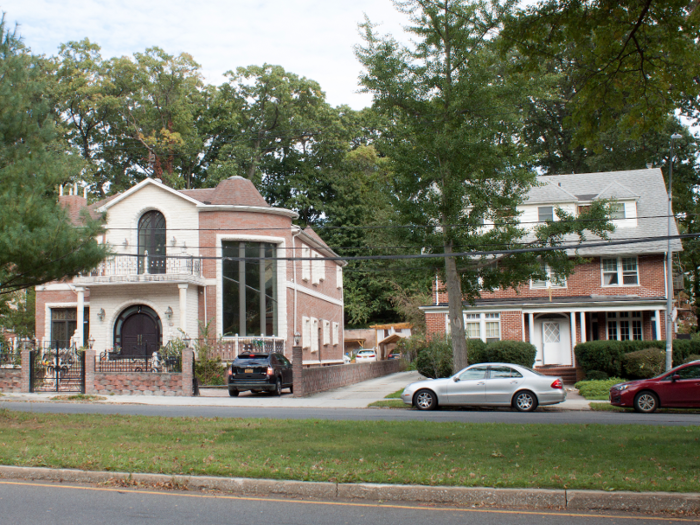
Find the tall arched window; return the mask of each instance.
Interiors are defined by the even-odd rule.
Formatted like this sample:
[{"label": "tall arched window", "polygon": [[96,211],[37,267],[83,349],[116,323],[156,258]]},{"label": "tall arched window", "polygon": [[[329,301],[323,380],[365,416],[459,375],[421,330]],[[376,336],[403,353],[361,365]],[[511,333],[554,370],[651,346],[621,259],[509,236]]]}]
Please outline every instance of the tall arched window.
[{"label": "tall arched window", "polygon": [[141,218],[138,227],[138,235],[139,273],[160,274],[166,273],[166,222],[163,214],[154,210],[146,212]]}]

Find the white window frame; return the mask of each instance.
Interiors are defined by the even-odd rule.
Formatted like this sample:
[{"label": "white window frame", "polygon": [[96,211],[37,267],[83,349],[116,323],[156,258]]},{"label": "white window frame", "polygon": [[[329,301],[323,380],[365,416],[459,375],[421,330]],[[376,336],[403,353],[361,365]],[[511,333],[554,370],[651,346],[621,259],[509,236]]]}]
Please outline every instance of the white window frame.
[{"label": "white window frame", "polygon": [[[555,211],[555,207],[553,206],[539,206],[537,207],[538,215],[538,222],[544,222],[548,220],[554,221],[556,217]],[[548,207],[551,211],[551,219],[546,219],[548,218],[543,219],[542,216],[541,210],[547,209]]]},{"label": "white window frame", "polygon": [[567,288],[567,281],[566,277],[561,278],[554,272],[548,264],[544,264],[544,268],[547,275],[547,280],[530,279],[530,289],[563,289]]},{"label": "white window frame", "polygon": [[[636,287],[640,286],[639,271],[639,264],[637,256],[627,257],[620,256],[616,257],[601,257],[601,282],[603,287]],[[632,275],[632,271],[624,269],[624,261],[628,261],[634,259],[635,266],[634,275],[636,279],[636,282],[632,284],[624,284],[625,275],[628,277]],[[616,273],[617,283],[610,284],[606,284],[606,275],[612,274]],[[616,261],[616,267],[615,272],[610,270],[606,270],[605,261],[612,261]]]},{"label": "white window frame", "polygon": [[[468,339],[480,339],[485,342],[489,342],[498,340],[502,340],[502,330],[500,312],[484,312],[478,313],[474,312],[464,313],[464,318],[465,334]],[[498,337],[493,337],[493,331],[490,335],[487,329],[493,328],[493,324],[497,324]],[[478,337],[469,337],[471,330],[478,326]],[[477,335],[475,333],[471,335]]]},{"label": "white window frame", "polygon": [[[644,340],[643,314],[639,311],[631,312],[607,312],[606,317],[606,325],[605,327],[607,340],[615,340],[619,341],[628,340]],[[638,323],[639,331],[639,337],[635,337],[634,323]],[[615,332],[615,338],[610,338],[612,328]],[[623,338],[624,334],[628,337]]]},{"label": "white window frame", "polygon": [[627,218],[626,215],[626,210],[625,203],[621,202],[618,202],[609,204],[610,210],[610,218],[614,220],[619,220]]}]

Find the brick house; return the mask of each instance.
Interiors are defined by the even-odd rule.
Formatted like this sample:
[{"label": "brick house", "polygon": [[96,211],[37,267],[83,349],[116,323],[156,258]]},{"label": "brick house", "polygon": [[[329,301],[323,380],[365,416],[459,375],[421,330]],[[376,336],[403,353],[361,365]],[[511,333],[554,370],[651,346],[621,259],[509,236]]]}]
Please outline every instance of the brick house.
[{"label": "brick house", "polygon": [[[649,340],[665,338],[666,286],[666,239],[620,244],[614,242],[667,236],[667,194],[660,169],[537,177],[541,185],[532,189],[519,209],[522,224],[535,224],[549,219],[556,220],[555,209],[559,207],[571,214],[578,214],[597,199],[610,200],[616,229],[610,236],[611,243],[583,248],[577,252],[588,261],[577,266],[568,278],[561,278],[547,270],[548,280],[531,280],[526,286],[483,293],[474,305],[464,304],[465,330],[468,338],[479,338],[485,341],[500,340],[530,341],[537,349],[535,367],[575,367],[574,346],[579,342],[604,339],[628,340]],[[428,334],[449,333],[447,294],[439,282],[433,290],[434,304],[421,307],[426,316]],[[680,240],[673,239],[672,251],[681,251]],[[670,235],[678,235],[675,221]],[[587,241],[600,240],[589,234]]]},{"label": "brick house", "polygon": [[150,177],[124,192],[88,206],[86,198],[77,194],[77,186],[58,198],[75,222],[84,207],[94,216],[106,215],[105,233],[97,241],[111,245],[113,255],[88,274],[36,287],[36,337],[46,347],[87,346],[92,341],[97,352],[119,350],[123,356],[149,355],[175,338],[198,338],[201,326],[209,326],[209,338],[228,344],[230,360],[247,343],[264,340],[266,349],[276,348],[291,359],[295,332],[302,336],[304,365],[326,365],[343,363],[343,307],[342,262],[324,259],[337,256],[311,228],[302,229],[292,224],[296,212],[269,206],[251,182],[241,177],[232,177],[209,189],[175,190]]}]

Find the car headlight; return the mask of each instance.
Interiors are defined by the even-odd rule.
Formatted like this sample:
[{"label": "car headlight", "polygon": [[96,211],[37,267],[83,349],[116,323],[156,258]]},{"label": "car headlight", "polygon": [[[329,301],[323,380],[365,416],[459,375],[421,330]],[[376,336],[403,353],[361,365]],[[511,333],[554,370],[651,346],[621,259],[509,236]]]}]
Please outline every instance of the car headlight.
[{"label": "car headlight", "polygon": [[629,387],[629,385],[619,385],[615,388],[619,391],[623,391],[628,389]]}]

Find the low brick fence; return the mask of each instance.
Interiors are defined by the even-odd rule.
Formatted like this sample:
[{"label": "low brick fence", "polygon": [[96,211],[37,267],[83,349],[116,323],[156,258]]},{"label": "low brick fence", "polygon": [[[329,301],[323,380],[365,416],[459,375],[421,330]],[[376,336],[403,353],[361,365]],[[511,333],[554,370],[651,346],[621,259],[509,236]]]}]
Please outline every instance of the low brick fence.
[{"label": "low brick fence", "polygon": [[0,392],[18,393],[22,392],[22,370],[17,368],[0,368]]},{"label": "low brick fence", "polygon": [[297,356],[295,347],[293,357],[294,379],[294,397],[301,397],[338,388],[363,381],[396,373],[402,370],[403,365],[402,361],[397,359],[370,363],[352,364],[312,368],[305,368],[301,367],[302,355]]}]

